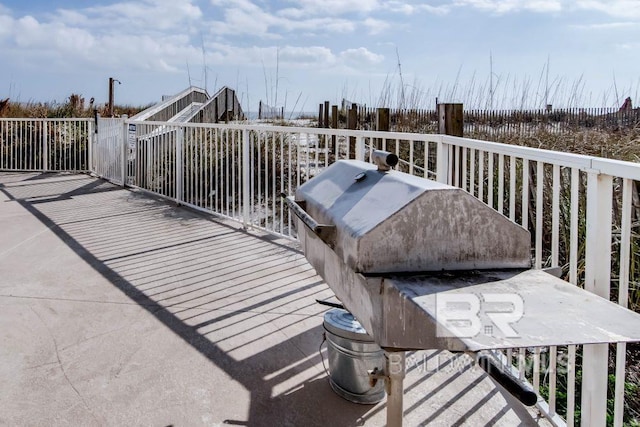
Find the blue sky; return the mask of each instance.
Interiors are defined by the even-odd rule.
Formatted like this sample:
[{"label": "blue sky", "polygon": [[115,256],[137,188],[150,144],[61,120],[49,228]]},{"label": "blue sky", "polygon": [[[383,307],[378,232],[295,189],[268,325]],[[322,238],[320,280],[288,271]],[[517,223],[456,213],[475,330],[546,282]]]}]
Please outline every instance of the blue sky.
[{"label": "blue sky", "polygon": [[445,102],[462,102],[469,108],[493,108],[542,107],[546,101],[557,106],[615,106],[630,95],[638,106],[640,93],[640,0],[273,0],[98,0],[14,1],[0,0],[0,97],[23,101],[63,101],[73,92],[103,103],[107,97],[107,79],[112,76],[123,82],[116,89],[116,102],[140,105],[160,100],[162,95],[176,93],[191,85],[206,87],[212,93],[223,84],[236,88],[245,109],[254,111],[259,100],[295,111],[314,111],[323,99],[338,103],[342,98],[375,106],[432,107],[436,97]]}]

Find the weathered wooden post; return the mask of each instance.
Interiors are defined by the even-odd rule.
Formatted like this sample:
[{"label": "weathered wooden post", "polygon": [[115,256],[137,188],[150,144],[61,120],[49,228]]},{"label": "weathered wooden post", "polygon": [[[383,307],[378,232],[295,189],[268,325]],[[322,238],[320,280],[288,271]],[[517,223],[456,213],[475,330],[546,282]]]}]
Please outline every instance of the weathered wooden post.
[{"label": "weathered wooden post", "polygon": [[[331,109],[331,128],[338,129],[338,105],[333,105]],[[331,148],[333,152],[334,158],[334,162],[338,157],[339,154],[338,151],[337,139],[336,135],[332,135],[331,138],[332,143],[331,144]]]},{"label": "weathered wooden post", "polygon": [[438,104],[439,128],[439,133],[442,134],[461,137],[463,136],[463,104],[459,103],[445,103],[443,104]]},{"label": "weathered wooden post", "polygon": [[323,112],[323,105],[321,102],[319,105],[318,124],[318,128],[322,128],[324,127],[323,122],[324,113]]},{"label": "weathered wooden post", "polygon": [[[439,134],[463,137],[463,104],[459,103],[444,103],[437,105],[439,128]],[[462,170],[464,169],[461,164],[462,160],[462,147],[455,147],[452,151],[452,158],[450,158],[448,167],[450,171],[449,177],[451,185],[460,185],[463,181]],[[457,171],[455,170],[457,164]]]},{"label": "weathered wooden post", "polygon": [[324,116],[323,123],[325,128],[329,128],[329,109],[330,105],[329,101],[325,101],[324,104]]},{"label": "weathered wooden post", "polygon": [[[378,108],[376,116],[376,131],[390,131],[390,108]],[[377,149],[386,150],[386,142],[383,143],[383,139],[377,137],[375,144]]]},{"label": "weathered wooden post", "polygon": [[110,76],[109,81],[108,102],[107,109],[108,107],[108,116],[110,117],[114,117],[114,99],[115,83],[121,84],[122,83],[118,80]]},{"label": "weathered wooden post", "polygon": [[[347,124],[347,128],[353,130],[357,129],[358,117],[358,108],[357,104],[353,104],[351,108],[348,111]],[[356,146],[356,137],[349,137],[349,158],[355,158]]]}]

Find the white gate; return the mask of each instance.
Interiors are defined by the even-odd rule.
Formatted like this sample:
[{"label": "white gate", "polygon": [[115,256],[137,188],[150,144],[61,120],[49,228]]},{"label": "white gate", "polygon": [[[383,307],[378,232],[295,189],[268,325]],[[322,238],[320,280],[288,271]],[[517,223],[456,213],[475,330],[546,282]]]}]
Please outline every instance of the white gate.
[{"label": "white gate", "polygon": [[125,136],[125,124],[124,119],[116,118],[99,118],[97,125],[97,134],[95,140],[95,145],[92,151],[94,171],[97,175],[118,184],[122,185],[124,181],[123,166],[125,162],[125,145],[123,140]]}]

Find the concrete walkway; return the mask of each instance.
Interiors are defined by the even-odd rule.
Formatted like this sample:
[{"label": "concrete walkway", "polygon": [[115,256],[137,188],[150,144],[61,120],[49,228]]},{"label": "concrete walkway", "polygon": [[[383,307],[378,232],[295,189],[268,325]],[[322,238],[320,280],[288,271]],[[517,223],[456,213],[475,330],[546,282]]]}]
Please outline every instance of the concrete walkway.
[{"label": "concrete walkway", "polygon": [[[322,341],[322,315],[326,308],[315,303],[315,299],[331,299],[332,294],[290,241],[255,232],[245,232],[236,224],[217,220],[87,176],[0,172],[0,425],[97,425],[194,426],[198,425],[287,426],[379,426],[385,423],[384,403],[368,407],[345,402],[330,390],[318,349]],[[405,385],[405,425],[534,425],[530,414],[463,357],[443,352],[419,352],[408,355],[409,372]]]}]

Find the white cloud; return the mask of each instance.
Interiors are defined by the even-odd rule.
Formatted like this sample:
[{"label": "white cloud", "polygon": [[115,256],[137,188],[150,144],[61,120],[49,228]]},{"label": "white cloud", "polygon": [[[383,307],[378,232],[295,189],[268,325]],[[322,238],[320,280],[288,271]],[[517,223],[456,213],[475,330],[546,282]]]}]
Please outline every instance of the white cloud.
[{"label": "white cloud", "polygon": [[13,33],[13,27],[14,19],[9,16],[0,14],[0,39],[1,39],[10,35]]},{"label": "white cloud", "polygon": [[345,50],[340,52],[334,52],[329,48],[322,46],[291,46],[277,47],[273,46],[265,47],[252,46],[248,47],[241,47],[227,44],[215,43],[210,58],[217,64],[233,63],[242,65],[258,67],[263,65],[267,67],[274,67],[277,61],[280,67],[297,68],[319,70],[328,70],[337,67],[353,70],[365,66],[369,66],[381,62],[384,58],[380,55],[374,53],[363,47]]},{"label": "white cloud", "polygon": [[[636,0],[451,0],[451,5],[458,7],[470,7],[494,13],[501,14],[522,11],[528,11],[541,13],[558,12],[566,12],[580,10],[593,11],[602,13],[613,17],[631,19],[640,19],[640,1]],[[404,10],[413,10],[416,6],[406,5]],[[439,6],[443,9],[447,6]],[[391,2],[393,4],[400,2]]]},{"label": "white cloud", "polygon": [[381,33],[387,30],[391,25],[385,21],[377,19],[371,18],[366,18],[363,23],[369,30],[369,34],[373,35]]},{"label": "white cloud", "polygon": [[572,25],[573,28],[588,30],[611,30],[629,28],[636,28],[638,24],[634,22],[607,22],[609,23],[587,24]]},{"label": "white cloud", "polygon": [[[302,19],[292,19],[274,14],[249,0],[210,0],[215,5],[226,5],[218,21],[207,21],[193,0],[178,2],[171,0],[130,0],[107,6],[96,6],[77,10],[63,9],[37,18],[29,15],[17,18],[0,14],[0,45],[6,56],[13,55],[36,69],[45,56],[52,70],[65,68],[139,71],[152,70],[164,72],[177,72],[184,68],[185,63],[198,64],[202,62],[200,31],[211,30],[205,43],[207,62],[222,66],[259,66],[263,61],[272,67],[277,56],[282,67],[325,69],[329,67],[348,67],[378,63],[382,57],[364,48],[336,51],[320,45],[302,46],[262,47],[268,38],[281,38],[285,33],[310,34],[315,32],[333,34],[355,31],[358,25],[368,28],[385,29],[386,23],[372,18],[355,21],[338,17],[312,16]],[[246,47],[250,39],[242,38],[242,33],[260,37],[256,46]],[[366,0],[361,4],[371,8],[376,2]],[[314,1],[307,1],[306,6],[311,7]]]},{"label": "white cloud", "polygon": [[543,13],[546,12],[560,12],[563,8],[563,0],[453,0],[453,5],[458,6],[470,6],[479,9],[499,14],[519,11],[523,10]]},{"label": "white cloud", "polygon": [[95,42],[94,37],[88,32],[82,29],[69,27],[58,23],[41,23],[31,16],[26,16],[14,22],[13,26],[13,30],[15,34],[15,42],[18,47],[25,49],[33,48],[38,49],[50,48],[60,52],[76,52],[81,55],[85,51],[92,48]]},{"label": "white cloud", "polygon": [[308,14],[335,15],[340,15],[352,13],[365,14],[370,13],[380,8],[381,4],[378,0],[288,0],[292,3],[298,5],[297,9],[301,11],[301,13]]},{"label": "white cloud", "polygon": [[132,0],[104,6],[94,6],[81,11],[87,18],[87,22],[95,23],[105,26],[129,27],[133,26],[150,30],[165,30],[179,28],[188,22],[201,19],[202,13],[199,7],[193,4],[193,0],[144,0],[136,1]]},{"label": "white cloud", "polygon": [[279,10],[275,14],[265,10],[248,0],[211,0],[213,5],[220,6],[223,10],[224,20],[210,22],[211,34],[234,36],[243,35],[251,35],[272,38],[283,38],[283,33],[300,32],[307,34],[323,31],[342,33],[352,32],[356,29],[357,25],[354,21],[332,17],[313,17],[300,9],[290,8]]},{"label": "white cloud", "polygon": [[329,48],[317,46],[301,47],[294,47],[288,46],[281,49],[279,53],[279,57],[283,64],[286,64],[292,66],[299,66],[303,67],[308,66],[316,66],[325,67],[336,63],[336,57]]},{"label": "white cloud", "polygon": [[444,15],[450,12],[451,8],[450,4],[441,4],[436,6],[428,4],[413,4],[402,1],[395,0],[384,3],[385,9],[395,13],[401,13],[407,15],[412,15],[423,11],[429,13],[437,15]]},{"label": "white cloud", "polygon": [[640,19],[640,1],[636,0],[575,0],[575,8],[580,9],[602,12],[611,16],[632,19]]},{"label": "white cloud", "polygon": [[183,68],[186,61],[197,62],[201,56],[200,50],[190,42],[191,24],[199,24],[203,17],[202,11],[195,4],[195,0],[129,0],[109,5],[75,9],[60,9],[39,18],[29,15],[17,18],[13,18],[0,12],[0,47],[9,55],[19,56],[21,62],[37,67],[44,57],[48,58],[50,68],[84,68],[115,69],[124,67],[128,70],[154,70],[174,72]]},{"label": "white cloud", "polygon": [[340,53],[340,58],[344,60],[347,65],[362,66],[368,66],[377,64],[383,61],[384,59],[383,55],[376,54],[363,47],[353,49],[348,49]]}]

